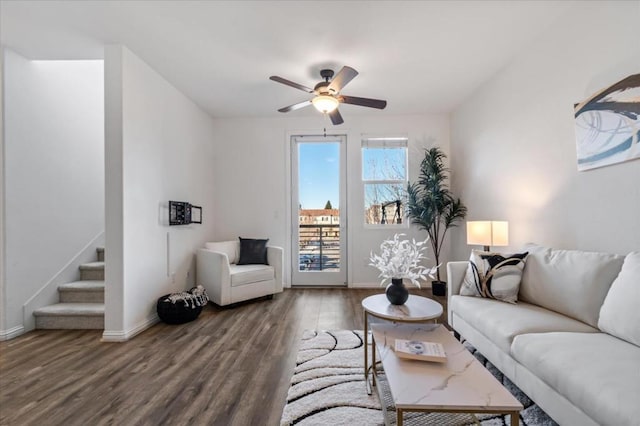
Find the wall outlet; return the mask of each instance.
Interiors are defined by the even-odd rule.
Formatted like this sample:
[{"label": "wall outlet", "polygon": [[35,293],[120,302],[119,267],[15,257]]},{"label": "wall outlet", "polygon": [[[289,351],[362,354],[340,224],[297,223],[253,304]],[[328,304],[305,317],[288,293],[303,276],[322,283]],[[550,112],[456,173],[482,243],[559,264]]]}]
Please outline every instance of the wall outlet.
[{"label": "wall outlet", "polygon": [[173,273],[171,273],[171,280],[174,285],[176,281],[176,276],[175,272]]}]

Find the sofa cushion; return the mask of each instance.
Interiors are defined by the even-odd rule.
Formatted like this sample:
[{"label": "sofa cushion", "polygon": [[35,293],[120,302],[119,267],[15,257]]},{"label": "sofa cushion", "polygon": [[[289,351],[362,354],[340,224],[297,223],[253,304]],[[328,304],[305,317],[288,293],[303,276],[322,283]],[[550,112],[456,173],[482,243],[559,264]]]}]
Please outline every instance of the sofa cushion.
[{"label": "sofa cushion", "polygon": [[604,425],[639,425],[638,403],[640,399],[640,348],[604,333],[560,333],[526,334],[515,337],[510,354],[526,368],[581,409],[598,423]]},{"label": "sofa cushion", "polygon": [[624,263],[618,277],[614,280],[601,308],[598,324],[599,328],[604,331],[619,338],[640,346],[640,308],[638,305],[640,302],[640,252],[634,252],[626,256]]},{"label": "sofa cushion", "polygon": [[595,327],[597,326],[600,308],[613,281],[621,270],[624,257],[619,255],[571,250],[556,250],[532,244],[528,244],[522,249],[529,252],[520,288],[519,300],[547,308],[579,320]]},{"label": "sofa cushion", "polygon": [[260,265],[253,264],[249,265],[230,265],[230,279],[232,287],[248,284],[260,281],[272,280],[275,279],[275,271],[273,267],[268,265]]},{"label": "sofa cushion", "polygon": [[228,256],[229,262],[231,264],[237,263],[238,257],[239,247],[239,243],[236,241],[225,241],[221,242],[209,242],[205,243],[205,248],[212,251],[224,253]]},{"label": "sofa cushion", "polygon": [[[456,295],[451,298],[450,308],[456,316],[460,317],[489,339],[506,353],[509,353],[512,342],[515,336],[526,333],[538,333],[554,331],[599,332],[598,330],[571,318],[537,306],[521,302],[516,305],[504,303],[495,300]],[[455,329],[455,318],[453,324]]]},{"label": "sofa cushion", "polygon": [[505,254],[476,250],[472,251],[460,292],[461,295],[491,298],[511,303],[516,303],[523,270],[527,253]]}]

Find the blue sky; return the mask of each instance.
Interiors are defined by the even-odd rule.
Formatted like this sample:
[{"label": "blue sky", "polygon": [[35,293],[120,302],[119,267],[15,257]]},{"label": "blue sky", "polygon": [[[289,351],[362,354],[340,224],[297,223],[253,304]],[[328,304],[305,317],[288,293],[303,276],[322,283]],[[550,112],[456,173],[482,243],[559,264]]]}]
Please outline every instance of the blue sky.
[{"label": "blue sky", "polygon": [[299,144],[299,199],[303,209],[324,209],[327,200],[330,200],[333,208],[339,208],[339,143],[303,143]]},{"label": "blue sky", "polygon": [[[299,200],[303,209],[323,209],[329,199],[333,208],[339,208],[339,186],[340,146],[338,142],[322,142],[320,143],[300,143],[298,147],[299,157]],[[363,163],[365,167],[364,179],[404,179],[404,173],[405,151],[400,149],[367,149],[364,153]],[[397,198],[394,194],[386,194],[387,189],[378,184],[380,194],[367,202],[378,202],[389,201]]]}]

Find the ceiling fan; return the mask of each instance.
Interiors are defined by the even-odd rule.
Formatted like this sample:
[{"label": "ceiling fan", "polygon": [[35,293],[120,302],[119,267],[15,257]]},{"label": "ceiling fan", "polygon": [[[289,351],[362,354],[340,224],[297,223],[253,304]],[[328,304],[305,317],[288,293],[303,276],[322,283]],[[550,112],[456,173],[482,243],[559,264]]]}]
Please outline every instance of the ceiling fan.
[{"label": "ceiling fan", "polygon": [[277,111],[284,113],[296,110],[307,106],[312,105],[319,111],[328,115],[334,125],[342,124],[344,121],[338,109],[340,103],[356,105],[380,109],[385,109],[387,102],[382,100],[341,95],[340,92],[350,81],[359,74],[356,70],[345,65],[335,76],[333,70],[329,69],[324,69],[320,71],[320,75],[325,80],[320,82],[312,89],[305,86],[277,76],[271,76],[270,80],[284,84],[315,95],[315,97],[310,100],[298,103],[280,109]]}]

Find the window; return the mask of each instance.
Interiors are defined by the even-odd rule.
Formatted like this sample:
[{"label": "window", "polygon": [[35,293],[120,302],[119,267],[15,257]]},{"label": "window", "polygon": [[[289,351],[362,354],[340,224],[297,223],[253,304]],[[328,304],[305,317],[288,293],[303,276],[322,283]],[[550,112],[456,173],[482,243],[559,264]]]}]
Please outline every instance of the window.
[{"label": "window", "polygon": [[362,143],[362,177],[364,188],[364,216],[365,224],[374,225],[395,225],[404,223],[404,201],[408,178],[407,165],[407,153],[408,139],[403,137],[389,138],[363,138]]}]

